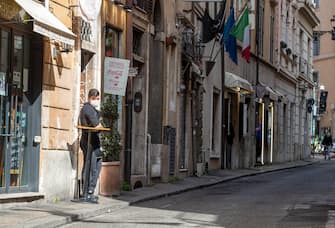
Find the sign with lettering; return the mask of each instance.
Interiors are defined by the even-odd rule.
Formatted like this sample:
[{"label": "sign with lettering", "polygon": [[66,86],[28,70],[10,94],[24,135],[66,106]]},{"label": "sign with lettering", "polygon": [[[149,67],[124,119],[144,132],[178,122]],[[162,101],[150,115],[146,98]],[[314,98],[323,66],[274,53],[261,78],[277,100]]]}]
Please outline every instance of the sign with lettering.
[{"label": "sign with lettering", "polygon": [[125,96],[126,89],[129,71],[129,67],[130,61],[125,59],[114,58],[110,57],[105,57],[104,68],[104,93],[116,95]]}]

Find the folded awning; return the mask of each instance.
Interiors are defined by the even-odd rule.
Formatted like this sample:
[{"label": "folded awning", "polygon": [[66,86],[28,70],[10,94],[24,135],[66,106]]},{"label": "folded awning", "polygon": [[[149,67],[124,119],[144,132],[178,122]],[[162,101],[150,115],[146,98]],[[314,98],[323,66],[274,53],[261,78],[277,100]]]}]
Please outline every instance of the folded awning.
[{"label": "folded awning", "polygon": [[225,75],[225,86],[234,90],[239,91],[246,92],[250,93],[254,91],[252,85],[247,80],[240,77],[230,72],[226,72]]},{"label": "folded awning", "polygon": [[271,100],[276,101],[280,101],[284,103],[288,103],[289,101],[288,96],[276,90],[269,86],[267,86],[261,83],[260,82],[258,86],[257,84],[256,94],[258,98],[263,98],[264,96],[268,96]]},{"label": "folded awning", "polygon": [[264,98],[262,97],[267,96],[272,100],[278,100],[278,94],[269,86],[264,85],[264,84],[261,83],[256,86],[256,96],[259,98]]},{"label": "folded awning", "polygon": [[34,20],[33,25],[33,31],[40,34],[69,45],[74,46],[74,42],[75,34],[71,31],[56,17],[46,8],[41,4],[33,0],[15,0],[17,4],[21,6]]}]

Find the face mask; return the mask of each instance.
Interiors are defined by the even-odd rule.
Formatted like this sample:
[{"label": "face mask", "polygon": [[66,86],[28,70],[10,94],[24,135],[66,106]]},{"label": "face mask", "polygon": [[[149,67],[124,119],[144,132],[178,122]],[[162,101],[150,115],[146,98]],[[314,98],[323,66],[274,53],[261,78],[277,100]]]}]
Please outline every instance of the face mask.
[{"label": "face mask", "polygon": [[97,109],[99,108],[100,104],[100,100],[92,100],[91,99],[90,104]]}]

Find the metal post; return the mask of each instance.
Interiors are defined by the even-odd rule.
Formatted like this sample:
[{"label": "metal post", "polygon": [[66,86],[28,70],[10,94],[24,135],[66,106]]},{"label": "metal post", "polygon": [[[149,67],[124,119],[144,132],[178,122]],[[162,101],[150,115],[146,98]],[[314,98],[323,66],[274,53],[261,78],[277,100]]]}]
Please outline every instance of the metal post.
[{"label": "metal post", "polygon": [[[221,49],[221,94],[221,169],[224,169],[225,167],[225,147],[226,143],[225,134],[225,117],[224,119],[225,113],[225,100],[224,96],[225,88],[225,63],[224,46],[224,42],[222,42]],[[233,4],[233,0],[231,0],[230,5],[232,8]],[[227,1],[223,4],[226,4],[225,8],[226,6],[227,8]],[[225,17],[224,19],[224,23],[225,21]]]},{"label": "metal post", "polygon": [[85,175],[83,191],[83,199],[86,200],[88,196],[88,188],[90,179],[91,159],[93,150],[93,146],[91,151],[91,147],[90,145],[91,137],[91,132],[92,131],[88,130],[88,138],[87,147],[85,163],[85,171],[84,173]]},{"label": "metal post", "polygon": [[221,71],[222,75],[221,80],[221,120],[221,169],[224,169],[225,167],[225,160],[224,158],[226,141],[225,138],[225,120],[224,116],[225,110],[225,100],[224,96],[225,86],[225,64],[224,49],[222,44],[221,51]]}]

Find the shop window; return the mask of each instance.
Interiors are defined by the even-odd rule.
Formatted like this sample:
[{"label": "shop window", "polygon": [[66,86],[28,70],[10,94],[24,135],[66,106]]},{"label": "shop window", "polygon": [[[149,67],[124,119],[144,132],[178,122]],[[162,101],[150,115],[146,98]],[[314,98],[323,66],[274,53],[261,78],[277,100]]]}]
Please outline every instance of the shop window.
[{"label": "shop window", "polygon": [[315,32],[313,39],[313,55],[316,56],[320,55],[320,36],[316,33]]},{"label": "shop window", "polygon": [[220,129],[216,126],[219,126],[219,119],[220,95],[219,91],[216,88],[213,94],[213,98],[212,113],[212,150],[215,154],[215,151],[218,151],[219,138],[219,131]]},{"label": "shop window", "polygon": [[146,0],[134,0],[134,4],[138,7],[144,10],[146,9]]},{"label": "shop window", "polygon": [[133,53],[139,56],[143,56],[141,55],[142,53],[142,44],[143,32],[135,28],[133,28]]},{"label": "shop window", "polygon": [[120,50],[119,52],[120,46],[120,32],[119,32],[116,30],[109,27],[108,26],[106,30],[105,49],[105,56],[108,57],[120,57]]},{"label": "shop window", "polygon": [[153,2],[152,0],[134,0],[133,3],[135,6],[142,10],[147,11],[145,12],[150,13],[152,12],[152,8]]},{"label": "shop window", "polygon": [[249,122],[248,113],[249,108],[248,104],[242,103],[240,103],[239,111],[240,109],[239,116],[239,140],[240,140],[245,136],[247,135],[248,131],[248,126]]}]

